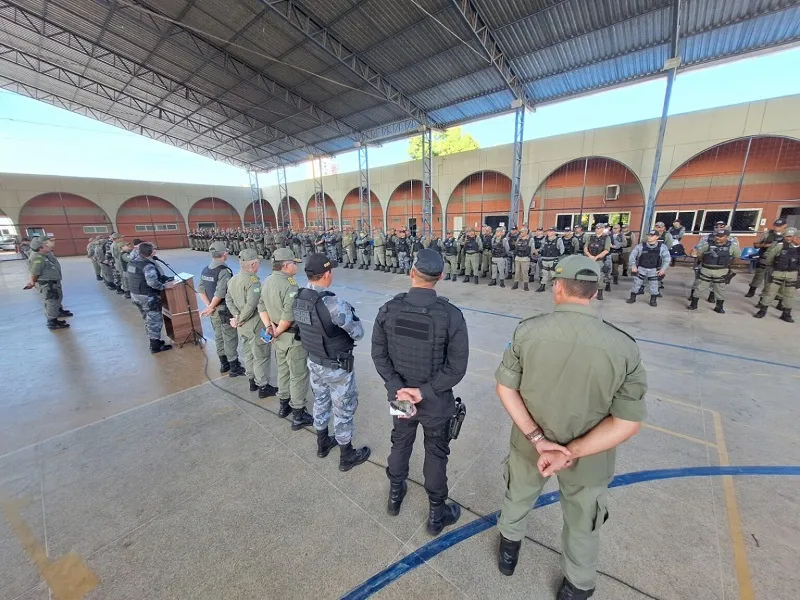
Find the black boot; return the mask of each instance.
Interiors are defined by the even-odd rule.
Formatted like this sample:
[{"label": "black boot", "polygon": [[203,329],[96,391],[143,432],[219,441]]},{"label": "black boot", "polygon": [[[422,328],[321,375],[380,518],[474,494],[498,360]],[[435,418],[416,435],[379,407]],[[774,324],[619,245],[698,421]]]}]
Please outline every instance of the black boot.
[{"label": "black boot", "polygon": [[492,279],[488,285],[488,287],[492,287],[497,285],[497,281],[496,279]]},{"label": "black boot", "polygon": [[118,287],[117,286],[116,293],[116,294],[120,295],[124,295],[125,291],[122,288]]},{"label": "black boot", "polygon": [[242,376],[246,375],[246,371],[237,358],[229,363],[230,367],[229,377],[235,377]]},{"label": "black boot", "polygon": [[47,319],[47,328],[52,330],[68,328],[71,326],[64,321],[60,321],[56,319]]},{"label": "black boot", "polygon": [[354,449],[351,443],[346,444],[340,444],[340,459],[339,470],[345,472],[350,470],[354,467],[362,464],[367,461],[371,453],[370,447],[363,447],[359,449]]},{"label": "black boot", "polygon": [[103,281],[103,280],[102,276],[98,275],[96,277],[97,281]]},{"label": "black boot", "polygon": [[152,354],[167,351],[172,349],[172,345],[166,344],[163,340],[157,339],[150,339],[150,350]]},{"label": "black boot", "polygon": [[610,282],[606,282],[605,286],[605,290],[606,292],[610,292],[611,290],[611,284]]},{"label": "black boot", "polygon": [[688,307],[686,307],[690,310],[697,310],[699,298],[693,296],[691,297],[690,298],[690,303]]},{"label": "black boot", "polygon": [[219,356],[220,366],[220,373],[226,373],[230,371],[231,366],[226,356],[222,355],[223,356]]},{"label": "black boot", "polygon": [[381,266],[376,264],[373,269],[374,271],[378,271],[382,270],[382,268]]},{"label": "black boot", "polygon": [[748,291],[745,295],[746,298],[753,298],[757,289],[756,287],[750,286]]},{"label": "black boot", "polygon": [[519,287],[519,282],[517,282],[515,281],[512,286],[512,290],[517,290]]},{"label": "black boot", "polygon": [[708,298],[707,297],[707,302],[712,303],[716,302],[716,299],[714,291],[710,292]]},{"label": "black boot", "polygon": [[471,279],[470,276],[464,276],[464,280],[463,278],[462,283],[469,283]]},{"label": "black boot", "polygon": [[396,516],[398,515],[404,498],[407,492],[407,483],[403,481],[399,483],[391,482],[389,496],[387,504],[387,513],[391,516]]},{"label": "black boot", "polygon": [[334,437],[329,436],[327,428],[326,430],[316,430],[318,447],[317,451],[317,455],[319,458],[323,458],[327,457],[331,450],[338,445]]},{"label": "black boot", "polygon": [[759,309],[758,311],[754,316],[754,318],[758,318],[760,319],[765,317],[767,313],[768,307],[760,304],[756,305]]},{"label": "black boot", "polygon": [[588,600],[594,593],[594,588],[590,590],[581,590],[572,585],[566,578],[564,578],[557,594],[556,600]]},{"label": "black boot", "polygon": [[450,274],[449,273],[445,276],[444,281],[449,281],[451,278]]},{"label": "black boot", "polygon": [[479,277],[477,276],[473,276],[473,281],[475,285],[479,284]]},{"label": "black boot", "polygon": [[528,283],[524,283],[523,286],[523,290],[525,291],[529,291],[529,285]]},{"label": "black boot", "polygon": [[131,299],[131,293],[128,291],[126,291],[124,295],[124,298],[127,299]]},{"label": "black boot", "polygon": [[499,287],[504,288],[506,287],[503,279],[500,279],[499,283]]},{"label": "black boot", "polygon": [[627,301],[626,299],[626,303],[631,304],[635,303],[637,294],[635,292],[631,292],[630,295],[630,297]]},{"label": "black boot", "polygon": [[293,410],[290,405],[290,398],[288,399],[279,399],[280,407],[278,413],[277,413],[280,418],[284,418],[291,414]]},{"label": "black boot", "polygon": [[297,431],[305,427],[313,424],[313,417],[306,411],[305,407],[298,409],[293,409],[293,416],[292,423],[291,427],[293,431]]},{"label": "black boot", "polygon": [[427,529],[428,533],[435,536],[439,534],[444,528],[457,522],[461,514],[461,507],[457,504],[448,504],[442,500],[437,501],[429,500],[429,515],[427,525]]},{"label": "black boot", "polygon": [[517,565],[519,553],[521,545],[521,541],[511,541],[501,535],[498,556],[498,568],[503,575],[512,576]]},{"label": "black boot", "polygon": [[256,384],[254,379],[249,379],[249,389],[252,393],[259,390],[259,386]]},{"label": "black boot", "polygon": [[618,284],[619,283],[618,279],[620,278],[616,275],[614,275],[613,278],[613,282],[614,284]]},{"label": "black boot", "polygon": [[628,276],[628,272],[627,268],[623,268],[622,271],[622,275],[623,277],[627,277]]},{"label": "black boot", "polygon": [[536,290],[536,292],[544,292],[546,288],[545,284],[540,284],[540,285]]},{"label": "black boot", "polygon": [[655,296],[651,295],[649,304],[650,304],[651,307],[656,307],[657,305],[657,296]]},{"label": "black boot", "polygon": [[74,316],[74,313],[62,307],[62,308],[59,309],[59,317],[70,317]]},{"label": "black boot", "polygon": [[781,315],[780,319],[788,323],[793,323],[795,322],[791,314],[792,310],[793,309],[786,309],[784,308]]},{"label": "black boot", "polygon": [[278,388],[273,386],[267,382],[264,386],[259,387],[258,394],[258,398],[263,399],[268,397],[275,396],[278,392]]},{"label": "black boot", "polygon": [[[644,295],[644,287],[642,287],[637,294],[638,295]],[[691,294],[690,297],[689,299],[691,299]]]},{"label": "black boot", "polygon": [[784,310],[782,299],[780,299],[777,304],[776,307],[776,309],[781,311]]},{"label": "black boot", "polygon": [[597,295],[596,299],[601,301],[604,299],[603,295],[605,290],[601,289],[597,291]]},{"label": "black boot", "polygon": [[724,300],[718,300],[717,299],[715,308],[713,309],[715,313],[716,312],[720,314],[725,314],[726,311],[723,309]]}]

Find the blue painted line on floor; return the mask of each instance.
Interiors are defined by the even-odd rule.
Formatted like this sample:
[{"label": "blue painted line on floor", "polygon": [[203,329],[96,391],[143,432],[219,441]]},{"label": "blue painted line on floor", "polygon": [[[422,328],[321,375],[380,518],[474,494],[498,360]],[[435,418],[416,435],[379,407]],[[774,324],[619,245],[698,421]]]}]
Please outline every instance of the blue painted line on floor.
[{"label": "blue painted line on floor", "polygon": [[[340,600],[362,600],[370,597],[410,571],[416,568],[455,545],[495,526],[499,511],[484,518],[479,518],[433,540],[375,575],[343,596]],[[645,482],[681,478],[720,476],[800,476],[800,466],[709,466],[641,471],[615,476],[609,487],[622,487]],[[560,494],[556,491],[541,495],[534,505],[534,509],[557,503]]]}]

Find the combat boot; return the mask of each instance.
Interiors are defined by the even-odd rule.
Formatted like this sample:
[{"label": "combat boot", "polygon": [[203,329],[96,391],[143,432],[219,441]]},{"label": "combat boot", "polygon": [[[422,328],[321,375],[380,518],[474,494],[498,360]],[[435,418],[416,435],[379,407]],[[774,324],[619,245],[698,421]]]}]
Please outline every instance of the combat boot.
[{"label": "combat boot", "polygon": [[97,281],[103,281],[103,280],[102,276],[98,275],[96,277]]},{"label": "combat boot", "polygon": [[219,356],[220,366],[220,373],[226,373],[230,371],[231,366],[226,356]]},{"label": "combat boot", "polygon": [[52,330],[68,328],[71,326],[64,321],[60,321],[56,319],[47,319],[47,328]]},{"label": "combat boot", "polygon": [[127,299],[131,299],[131,293],[128,291],[126,291],[124,295],[124,298]]},{"label": "combat boot", "polygon": [[249,389],[252,393],[259,390],[259,386],[255,383],[255,380],[251,378],[250,380],[249,378]]},{"label": "combat boot", "polygon": [[326,458],[332,449],[338,445],[335,439],[335,437],[329,436],[327,428],[326,430],[316,430],[318,447],[317,452],[317,457],[322,458]]},{"label": "combat boot", "polygon": [[750,286],[748,291],[745,295],[746,298],[753,298],[757,289],[756,287]]},{"label": "combat boot", "polygon": [[596,299],[602,301],[604,298],[603,293],[604,295],[604,291],[603,289],[599,289],[597,292],[597,294]]},{"label": "combat boot", "polygon": [[606,282],[604,290],[607,292],[610,292],[611,290],[611,284],[610,282]]},{"label": "combat boot", "polygon": [[716,302],[715,292],[711,291],[707,299],[707,302],[712,303]]},{"label": "combat boot", "polygon": [[265,385],[259,387],[258,392],[258,398],[263,399],[268,397],[275,396],[278,392],[278,388],[273,386],[267,382]]},{"label": "combat boot", "polygon": [[117,295],[124,295],[125,293],[125,292],[121,287],[117,287],[116,292]]},{"label": "combat boot", "polygon": [[502,279],[500,279],[499,283],[499,287],[503,288],[507,287],[505,285],[505,281]]},{"label": "combat boot", "polygon": [[464,276],[464,280],[463,278],[462,283],[469,283],[470,281],[470,276]]},{"label": "combat boot", "polygon": [[160,339],[150,339],[150,350],[152,354],[167,351],[172,349],[172,345],[169,345]]},{"label": "combat boot", "polygon": [[399,483],[391,482],[389,496],[387,504],[387,513],[391,516],[396,516],[399,514],[402,502],[407,492],[407,483],[403,481]]},{"label": "combat boot", "polygon": [[724,300],[718,300],[717,299],[715,308],[713,309],[715,313],[716,312],[720,314],[725,314],[726,311],[723,309]]},{"label": "combat boot", "polygon": [[478,285],[479,283],[479,277],[477,276],[473,276],[473,280],[474,284]]},{"label": "combat boot", "polygon": [[657,307],[657,296],[652,296],[651,294],[649,305],[652,307]]},{"label": "combat boot", "polygon": [[795,322],[791,314],[792,310],[793,309],[783,309],[780,319],[788,323],[793,323]]},{"label": "combat boot", "polygon": [[492,279],[488,285],[488,287],[492,287],[497,285],[497,281],[496,279]]},{"label": "combat boot", "polygon": [[546,288],[545,284],[540,284],[540,285],[536,290],[536,292],[544,292]]},{"label": "combat boot", "polygon": [[614,275],[613,278],[613,282],[615,285],[619,283],[619,277],[616,275]]},{"label": "combat boot", "polygon": [[445,276],[444,281],[449,281],[451,278],[450,274],[449,273]]},{"label": "combat boot", "polygon": [[697,310],[699,298],[692,296],[690,298],[690,303],[688,307],[686,307],[690,310]]},{"label": "combat boot", "polygon": [[529,291],[529,285],[528,283],[524,283],[523,286],[523,290],[525,291]]},{"label": "combat boot", "polygon": [[299,409],[293,409],[293,418],[291,427],[294,432],[302,429],[307,426],[312,425],[314,420],[304,407]]},{"label": "combat boot", "polygon": [[382,270],[382,266],[376,264],[374,267],[373,271],[378,271]]},{"label": "combat boot", "polygon": [[236,360],[230,362],[230,368],[229,377],[235,377],[242,376],[246,375],[246,371],[237,358]]},{"label": "combat boot", "polygon": [[594,593],[594,587],[590,590],[580,590],[573,585],[565,578],[564,578],[557,594],[556,600],[588,600]]},{"label": "combat boot", "polygon": [[359,449],[354,449],[351,443],[339,444],[340,448],[340,459],[339,470],[343,472],[349,471],[354,467],[364,463],[368,460],[372,450],[366,446]]},{"label": "combat boot", "polygon": [[754,318],[758,318],[760,319],[765,317],[767,313],[768,309],[768,307],[759,303],[756,307],[760,310],[754,315]]},{"label": "combat boot", "polygon": [[637,294],[635,292],[631,292],[630,295],[630,297],[627,301],[626,299],[626,303],[631,304],[635,303]]},{"label": "combat boot", "polygon": [[780,299],[777,304],[775,308],[780,311],[784,310],[782,299]]},{"label": "combat boot", "polygon": [[278,413],[277,413],[280,418],[284,418],[291,414],[293,410],[290,405],[291,398],[287,399],[279,399],[280,407]]},{"label": "combat boot", "polygon": [[428,533],[435,536],[439,534],[444,528],[457,522],[461,514],[461,507],[457,504],[448,504],[442,500],[429,500],[429,515],[427,523],[427,529]]},{"label": "combat boot", "polygon": [[519,287],[519,282],[517,282],[515,281],[512,286],[512,290],[517,290]]},{"label": "combat boot", "polygon": [[511,541],[501,535],[498,556],[498,568],[503,575],[509,576],[513,576],[518,561],[519,553],[521,546],[521,541]]},{"label": "combat boot", "polygon": [[74,313],[62,307],[62,308],[59,309],[59,317],[70,317],[74,316]]}]

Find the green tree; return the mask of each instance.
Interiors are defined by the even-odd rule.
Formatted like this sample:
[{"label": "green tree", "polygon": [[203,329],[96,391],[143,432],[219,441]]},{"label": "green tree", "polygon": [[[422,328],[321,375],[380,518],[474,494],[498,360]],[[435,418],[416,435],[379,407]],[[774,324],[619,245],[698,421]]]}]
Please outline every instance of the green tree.
[{"label": "green tree", "polygon": [[[444,132],[434,132],[433,137],[432,152],[434,156],[442,156],[470,150],[479,149],[479,144],[471,134],[462,132],[461,127],[453,127]],[[409,156],[413,159],[422,159],[422,136],[410,138],[408,146]]]}]

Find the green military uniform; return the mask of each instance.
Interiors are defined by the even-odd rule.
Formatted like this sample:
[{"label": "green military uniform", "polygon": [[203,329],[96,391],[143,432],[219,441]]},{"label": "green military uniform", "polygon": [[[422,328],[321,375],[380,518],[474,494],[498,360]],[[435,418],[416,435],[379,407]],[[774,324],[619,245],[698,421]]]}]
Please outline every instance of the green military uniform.
[{"label": "green military uniform", "polygon": [[88,243],[86,250],[87,252],[87,256],[91,261],[98,281],[102,281],[101,270],[100,264],[95,255],[96,240],[93,240]]},{"label": "green military uniform", "polygon": [[[273,340],[277,364],[278,378],[278,398],[284,402],[289,399],[289,404],[293,410],[305,408],[309,385],[309,373],[307,365],[308,354],[291,328]],[[298,285],[294,278],[281,271],[273,270],[272,274],[263,284],[258,310],[267,312],[275,329],[281,321],[294,321],[293,306],[298,290]],[[276,255],[276,260],[283,255],[279,249]],[[294,256],[290,249],[289,253]]]},{"label": "green military uniform", "polygon": [[343,247],[343,267],[352,269],[354,264],[356,264],[356,258],[355,237],[353,232],[347,232],[342,237],[341,243]]},{"label": "green military uniform", "polygon": [[800,269],[800,241],[794,228],[789,228],[783,241],[774,243],[767,251],[764,256],[764,262],[767,274],[765,287],[760,297],[759,306],[759,311],[755,316],[759,318],[765,316],[768,308],[777,295],[781,300],[779,306],[783,313],[781,319],[790,323],[794,322],[791,312],[794,307],[798,282],[798,269]]},{"label": "green military uniform", "polygon": [[[215,340],[218,356],[224,356],[230,362],[238,360],[238,345],[239,341],[237,329],[230,326],[230,314],[225,304],[229,283],[233,276],[232,270],[227,266],[220,270],[216,280],[216,286],[213,296],[220,299],[220,303],[209,317],[215,334]],[[221,259],[212,258],[207,269],[214,270],[226,263]],[[208,299],[213,302],[213,297]]]},{"label": "green military uniform", "polygon": [[[498,384],[519,392],[527,409],[548,440],[565,445],[586,434],[608,416],[638,423],[646,417],[645,395],[647,387],[645,371],[636,342],[625,333],[600,319],[589,305],[565,302],[556,306],[554,312],[523,320],[517,327],[495,374]],[[595,588],[600,529],[608,517],[607,488],[615,471],[615,449],[575,459],[572,465],[557,472],[563,518],[561,564],[565,576],[577,589],[588,590]],[[511,432],[510,453],[505,466],[506,492],[498,522],[499,531],[507,540],[518,541],[526,535],[526,519],[547,480],[537,469],[538,451],[515,424]],[[555,267],[554,278],[587,279],[586,257],[572,256],[564,259]],[[588,265],[589,269],[599,278],[599,265]]]},{"label": "green military uniform", "polygon": [[[257,275],[242,271],[231,277],[228,283],[226,298],[226,304],[232,316],[238,320],[239,324],[237,331],[242,336],[246,374],[249,379],[255,381],[256,386],[263,387],[269,383],[271,351],[270,345],[261,338],[259,334],[263,327],[258,311],[258,305],[261,295],[261,284]],[[253,249],[244,249],[239,256],[241,262],[257,260],[257,255]]]},{"label": "green military uniform", "polygon": [[[700,269],[693,285],[691,301],[689,308],[693,310],[697,308],[697,300],[710,288],[717,303],[716,312],[723,313],[722,304],[726,298],[725,289],[727,282],[727,276],[734,259],[740,257],[740,249],[737,241],[728,237],[731,232],[724,230],[720,235],[704,242],[697,248],[697,257],[700,263]],[[725,242],[719,241],[724,237]]]},{"label": "green military uniform", "polygon": [[56,320],[60,316],[62,309],[63,291],[61,283],[62,275],[60,264],[58,260],[52,252],[43,253],[39,252],[44,243],[38,237],[31,242],[31,252],[28,259],[29,273],[37,278],[35,285],[43,299],[45,312],[48,321]]},{"label": "green military uniform", "polygon": [[385,270],[388,265],[386,257],[385,236],[382,231],[379,231],[373,235],[375,270]]}]

